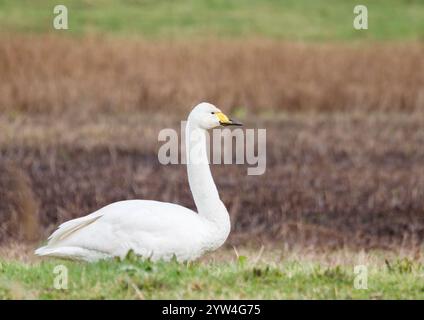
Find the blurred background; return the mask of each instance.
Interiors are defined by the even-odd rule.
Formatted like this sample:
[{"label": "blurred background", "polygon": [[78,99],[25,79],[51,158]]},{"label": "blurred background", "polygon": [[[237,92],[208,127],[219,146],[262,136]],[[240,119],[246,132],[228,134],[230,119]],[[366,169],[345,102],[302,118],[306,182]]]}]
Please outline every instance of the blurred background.
[{"label": "blurred background", "polygon": [[[60,222],[86,214],[113,201],[138,198],[174,202],[195,209],[183,165],[162,166],[157,159],[159,130],[169,127],[179,129],[180,122],[197,102],[208,101],[242,120],[248,128],[267,128],[267,170],[263,176],[247,176],[245,165],[213,165],[212,170],[222,198],[230,212],[233,226],[228,245],[267,245],[282,248],[298,247],[327,250],[339,248],[362,249],[420,249],[424,238],[424,3],[420,0],[309,0],[121,0],[30,1],[0,0],[0,243],[23,242],[33,245],[43,240]],[[355,30],[353,9],[358,3],[368,7],[368,30]],[[59,3],[68,8],[68,30],[53,29],[54,8]]]}]

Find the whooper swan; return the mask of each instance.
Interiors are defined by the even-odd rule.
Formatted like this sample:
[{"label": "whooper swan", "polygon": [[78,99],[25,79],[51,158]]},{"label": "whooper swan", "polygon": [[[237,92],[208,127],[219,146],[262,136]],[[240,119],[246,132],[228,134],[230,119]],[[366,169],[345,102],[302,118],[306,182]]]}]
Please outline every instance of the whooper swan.
[{"label": "whooper swan", "polygon": [[106,206],[86,216],[63,223],[49,238],[47,245],[36,250],[35,254],[42,256],[50,256],[91,262],[101,259],[116,257],[123,257],[131,250],[137,255],[154,260],[169,260],[174,256],[180,261],[194,260],[206,252],[217,249],[224,243],[230,233],[230,221],[228,211],[220,198],[208,165],[206,138],[207,130],[222,125],[240,125],[226,116],[214,105],[207,103],[201,103],[192,110],[188,117],[186,128],[186,141],[187,171],[190,188],[197,208],[198,213],[176,204],[147,200],[131,200],[116,202]]}]

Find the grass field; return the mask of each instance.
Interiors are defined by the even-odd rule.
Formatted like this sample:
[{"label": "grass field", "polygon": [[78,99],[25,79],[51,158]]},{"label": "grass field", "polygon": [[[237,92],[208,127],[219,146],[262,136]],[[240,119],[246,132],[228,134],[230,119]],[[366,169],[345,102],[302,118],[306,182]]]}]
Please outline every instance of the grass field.
[{"label": "grass field", "polygon": [[[375,252],[367,254],[358,254],[346,252],[327,254],[325,260],[319,255],[314,254],[308,259],[308,254],[296,255],[285,255],[277,251],[267,253],[268,258],[261,257],[260,253],[237,257],[233,252],[221,250],[219,254],[212,255],[199,262],[187,264],[142,261],[131,255],[122,261],[104,261],[93,264],[89,264],[56,260],[29,262],[23,262],[8,260],[0,260],[0,299],[197,299],[399,299],[424,299],[424,285],[422,279],[424,275],[424,266],[419,260],[383,252]],[[366,288],[357,287],[361,282],[357,279],[358,271],[354,271],[355,264],[368,267]],[[55,278],[64,269],[54,269],[58,266],[66,266],[68,280],[66,289],[57,289],[54,283],[64,283]]]},{"label": "grass field", "polygon": [[[290,40],[335,40],[339,41],[354,40],[419,40],[424,38],[424,4],[419,0],[366,0],[359,2],[368,7],[370,22],[369,30],[360,32],[352,29],[353,9],[359,3],[354,0],[343,1],[333,0],[263,0],[194,0],[172,1],[134,0],[118,1],[107,0],[95,1],[81,0],[71,1],[67,0],[59,2],[68,6],[69,14],[69,32],[76,34],[105,32],[128,36],[135,35],[152,38],[163,38],[246,37],[266,37]],[[28,0],[16,1],[10,0],[1,0],[0,5],[0,31],[39,32],[55,32],[52,28],[53,7],[59,3],[51,0],[32,1]]]}]

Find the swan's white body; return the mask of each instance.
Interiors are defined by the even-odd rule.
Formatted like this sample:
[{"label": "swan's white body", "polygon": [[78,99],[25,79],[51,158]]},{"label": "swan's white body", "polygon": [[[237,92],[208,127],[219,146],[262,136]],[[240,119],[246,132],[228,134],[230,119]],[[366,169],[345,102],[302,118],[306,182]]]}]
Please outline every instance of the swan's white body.
[{"label": "swan's white body", "polygon": [[[228,212],[220,199],[209,168],[206,150],[206,130],[222,124],[231,124],[231,120],[226,117],[213,105],[206,103],[201,103],[193,109],[188,118],[186,132],[187,168],[189,182],[198,213],[179,205],[149,200],[130,200],[113,203],[86,216],[63,223],[50,237],[47,245],[36,250],[37,255],[58,257],[78,260],[93,261],[101,259],[116,257],[124,257],[131,249],[135,254],[154,260],[168,260],[175,256],[178,261],[185,261],[194,260],[206,252],[217,249],[224,243],[230,231],[230,222]],[[222,122],[223,119],[229,122]]]}]

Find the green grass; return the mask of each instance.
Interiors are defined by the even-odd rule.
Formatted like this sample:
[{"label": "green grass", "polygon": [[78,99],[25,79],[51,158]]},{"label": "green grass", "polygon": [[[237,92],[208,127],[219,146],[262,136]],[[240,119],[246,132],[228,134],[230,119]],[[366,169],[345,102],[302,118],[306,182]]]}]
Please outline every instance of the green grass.
[{"label": "green grass", "polygon": [[[301,262],[295,259],[270,263],[254,263],[243,257],[237,261],[225,262],[201,262],[186,264],[142,261],[132,256],[122,261],[104,261],[93,264],[47,260],[33,264],[25,264],[21,262],[4,261],[0,262],[0,299],[30,298],[35,299],[209,299],[213,298],[220,299],[230,298],[237,299],[398,299],[424,299],[424,268],[422,264],[406,259],[396,259],[378,267],[369,265],[368,290],[355,289],[353,266],[341,265],[326,266],[313,262]],[[53,269],[58,265],[65,265],[68,270],[68,289],[55,289],[53,284],[56,276]]]},{"label": "green grass", "polygon": [[[424,38],[424,2],[420,0],[365,0],[361,1],[351,0],[194,0],[169,1],[165,0],[127,0],[123,1],[101,0],[96,1],[80,0],[64,0],[58,3],[66,5],[69,11],[69,31],[56,31],[52,29],[53,7],[59,2],[55,0],[0,0],[0,30],[11,32],[17,31],[26,32],[56,32],[77,34],[110,32],[122,35],[141,35],[145,37],[164,38],[177,38],[215,36],[220,37],[265,37],[295,40],[350,40],[354,39],[379,40],[415,40]],[[369,12],[369,31],[355,31],[352,26],[353,16],[353,7],[359,3],[367,5]]]}]

